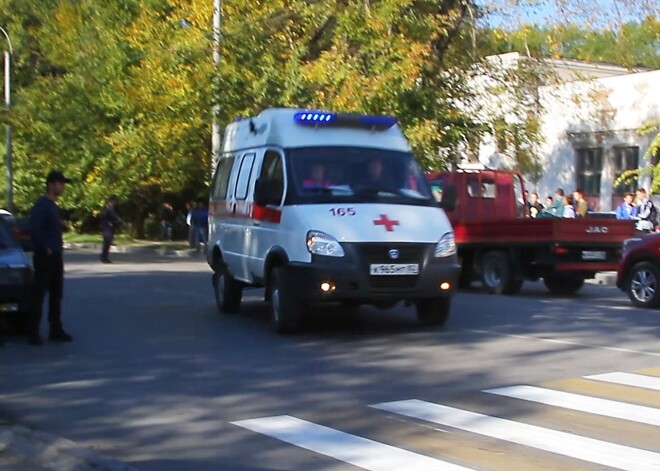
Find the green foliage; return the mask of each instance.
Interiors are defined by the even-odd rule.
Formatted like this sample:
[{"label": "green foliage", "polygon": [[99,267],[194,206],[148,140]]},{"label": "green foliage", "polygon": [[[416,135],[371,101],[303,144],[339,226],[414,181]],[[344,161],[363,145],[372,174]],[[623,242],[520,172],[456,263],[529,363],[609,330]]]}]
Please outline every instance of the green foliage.
[{"label": "green foliage", "polygon": [[640,21],[630,21],[613,28],[592,29],[583,25],[573,24],[565,24],[545,26],[531,25],[524,25],[518,29],[512,30],[500,28],[486,29],[487,34],[492,38],[492,42],[485,46],[492,48],[491,53],[516,52],[528,52],[535,57],[552,57],[611,63],[630,68],[640,66],[652,68],[660,68],[660,22],[655,16],[649,16]]},{"label": "green foliage", "polygon": [[43,188],[43,177],[51,168],[59,168],[76,178],[61,202],[80,219],[90,218],[109,194],[117,194],[140,237],[147,217],[157,223],[157,209],[164,198],[190,198],[207,193],[210,173],[210,127],[213,106],[217,105],[219,122],[225,124],[238,115],[253,115],[266,107],[293,106],[396,115],[426,169],[446,168],[456,160],[455,149],[463,143],[473,144],[481,132],[493,132],[510,144],[516,166],[535,180],[540,172],[534,151],[540,137],[538,117],[541,111],[533,92],[543,72],[527,63],[499,78],[495,88],[512,97],[514,121],[506,122],[494,115],[477,121],[474,111],[479,98],[470,83],[484,73],[494,76],[483,58],[488,54],[529,47],[533,52],[607,61],[614,53],[619,63],[658,65],[658,22],[652,18],[624,25],[619,31],[592,32],[573,26],[550,29],[526,27],[518,32],[476,27],[481,13],[475,2],[460,0],[271,0],[267,1],[223,0],[222,7],[221,64],[217,68],[212,60],[212,0],[0,0],[0,24],[8,30],[14,43],[14,109],[15,203],[26,211]]}]

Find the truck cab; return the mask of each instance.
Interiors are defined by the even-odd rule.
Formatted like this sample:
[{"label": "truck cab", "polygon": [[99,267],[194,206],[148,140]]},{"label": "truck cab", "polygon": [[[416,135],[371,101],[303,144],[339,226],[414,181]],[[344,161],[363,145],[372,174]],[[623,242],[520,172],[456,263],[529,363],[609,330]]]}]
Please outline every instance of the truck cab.
[{"label": "truck cab", "polygon": [[274,327],[279,332],[293,332],[300,328],[303,317],[312,313],[311,306],[320,303],[338,303],[353,307],[365,303],[387,308],[401,301],[415,304],[420,321],[429,324],[443,324],[448,316],[459,270],[452,228],[443,210],[433,198],[430,188],[394,118],[388,117],[333,113],[298,109],[268,109],[253,118],[240,120],[227,126],[221,155],[214,174],[210,203],[208,261],[214,272],[212,281],[219,310],[223,312],[239,311],[243,288],[265,286],[265,298],[270,304]]}]

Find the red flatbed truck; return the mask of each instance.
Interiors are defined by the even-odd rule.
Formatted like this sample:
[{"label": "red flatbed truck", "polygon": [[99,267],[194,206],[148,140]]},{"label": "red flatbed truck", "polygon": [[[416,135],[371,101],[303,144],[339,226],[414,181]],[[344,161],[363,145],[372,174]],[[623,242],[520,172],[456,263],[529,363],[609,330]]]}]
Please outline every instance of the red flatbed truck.
[{"label": "red flatbed truck", "polygon": [[624,240],[635,235],[634,222],[601,217],[593,217],[569,219],[558,217],[530,217],[524,197],[524,183],[520,173],[503,170],[460,170],[429,174],[427,178],[438,199],[445,188],[456,192],[456,205],[454,211],[446,211],[454,230],[458,254],[462,267],[460,283],[464,287],[479,279],[487,292],[495,294],[515,294],[525,281],[543,279],[546,286],[553,294],[566,295],[577,292],[583,285],[585,279],[594,278],[597,272],[616,270]]}]

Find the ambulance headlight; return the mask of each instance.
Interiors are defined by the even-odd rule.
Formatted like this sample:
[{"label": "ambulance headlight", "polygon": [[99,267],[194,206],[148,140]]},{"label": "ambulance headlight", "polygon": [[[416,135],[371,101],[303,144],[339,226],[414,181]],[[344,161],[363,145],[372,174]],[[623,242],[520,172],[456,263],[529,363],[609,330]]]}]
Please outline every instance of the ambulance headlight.
[{"label": "ambulance headlight", "polygon": [[307,247],[309,252],[315,255],[318,255],[334,257],[343,257],[345,254],[343,249],[338,241],[333,237],[325,233],[318,231],[309,231],[307,235]]},{"label": "ambulance headlight", "polygon": [[450,232],[443,235],[442,237],[436,245],[435,249],[434,256],[439,258],[442,257],[448,257],[456,254],[456,248],[454,234]]}]

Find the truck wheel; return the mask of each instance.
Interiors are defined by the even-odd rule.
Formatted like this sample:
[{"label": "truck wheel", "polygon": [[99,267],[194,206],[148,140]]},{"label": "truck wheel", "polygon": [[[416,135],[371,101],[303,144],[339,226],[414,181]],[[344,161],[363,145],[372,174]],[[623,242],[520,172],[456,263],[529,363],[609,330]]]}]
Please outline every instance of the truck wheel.
[{"label": "truck wheel", "polygon": [[544,283],[548,289],[552,294],[561,296],[572,295],[582,288],[584,284],[584,278],[579,276],[573,276],[567,275],[563,276],[557,275],[552,275],[544,277]]},{"label": "truck wheel", "polygon": [[293,295],[294,289],[285,285],[282,281],[281,268],[275,268],[271,275],[269,284],[271,313],[273,326],[276,332],[282,334],[298,332],[302,326],[304,307],[303,303],[297,300]]},{"label": "truck wheel", "polygon": [[432,326],[441,326],[445,324],[449,315],[451,304],[451,299],[447,297],[436,298],[420,300],[416,304],[416,311],[418,319],[422,324]]},{"label": "truck wheel", "polygon": [[627,294],[634,305],[645,308],[653,308],[660,305],[660,270],[654,264],[647,262],[641,262],[632,267],[625,286]]},{"label": "truck wheel", "polygon": [[521,280],[516,279],[514,269],[508,255],[503,252],[489,252],[483,255],[481,262],[481,281],[483,286],[488,293],[495,294],[514,294],[521,288],[522,284]]},{"label": "truck wheel", "polygon": [[239,311],[242,297],[242,284],[233,277],[228,271],[224,264],[219,269],[213,276],[213,282],[216,304],[220,312],[229,313],[235,313]]}]

